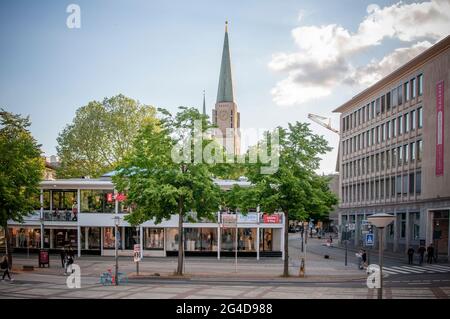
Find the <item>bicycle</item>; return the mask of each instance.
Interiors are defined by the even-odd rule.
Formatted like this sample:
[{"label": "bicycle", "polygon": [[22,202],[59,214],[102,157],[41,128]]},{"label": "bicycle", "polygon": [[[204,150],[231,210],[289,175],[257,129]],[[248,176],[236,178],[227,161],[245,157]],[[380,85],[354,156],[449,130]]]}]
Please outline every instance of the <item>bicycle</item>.
[{"label": "bicycle", "polygon": [[[101,274],[100,277],[100,282],[103,286],[110,285],[115,285],[115,277],[112,273],[112,269],[108,269],[108,271]],[[126,274],[122,272],[118,272],[117,275],[117,279],[119,284],[124,283],[128,283],[128,278]]]}]

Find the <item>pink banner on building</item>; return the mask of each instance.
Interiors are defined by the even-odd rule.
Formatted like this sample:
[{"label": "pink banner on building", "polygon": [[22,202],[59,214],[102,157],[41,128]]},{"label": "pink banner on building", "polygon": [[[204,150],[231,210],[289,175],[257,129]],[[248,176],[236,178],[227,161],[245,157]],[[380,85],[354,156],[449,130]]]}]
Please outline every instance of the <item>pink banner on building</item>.
[{"label": "pink banner on building", "polygon": [[441,176],[444,172],[444,81],[441,81],[436,84],[436,105],[437,109],[436,126],[436,176]]}]

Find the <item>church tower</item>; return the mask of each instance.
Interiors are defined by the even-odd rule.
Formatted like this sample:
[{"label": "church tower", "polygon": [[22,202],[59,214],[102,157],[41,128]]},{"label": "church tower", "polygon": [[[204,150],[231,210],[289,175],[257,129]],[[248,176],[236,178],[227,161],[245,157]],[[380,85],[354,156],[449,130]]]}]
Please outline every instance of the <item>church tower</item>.
[{"label": "church tower", "polygon": [[[226,147],[227,153],[236,155],[240,155],[240,114],[237,110],[237,104],[235,103],[231,67],[231,62],[228,35],[228,21],[225,24],[225,34],[218,87],[217,98],[215,108],[212,113],[212,117],[213,123],[217,126],[223,136],[219,141],[222,146]],[[229,138],[227,140],[227,133]]]}]

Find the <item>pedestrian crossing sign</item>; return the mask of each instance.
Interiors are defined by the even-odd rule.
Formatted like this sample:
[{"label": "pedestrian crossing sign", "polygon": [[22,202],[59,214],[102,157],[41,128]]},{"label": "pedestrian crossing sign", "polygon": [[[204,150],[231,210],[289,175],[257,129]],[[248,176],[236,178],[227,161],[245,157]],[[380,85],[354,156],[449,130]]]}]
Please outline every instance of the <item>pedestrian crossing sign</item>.
[{"label": "pedestrian crossing sign", "polygon": [[366,246],[373,246],[374,244],[374,235],[372,233],[368,233],[367,235],[366,233]]}]

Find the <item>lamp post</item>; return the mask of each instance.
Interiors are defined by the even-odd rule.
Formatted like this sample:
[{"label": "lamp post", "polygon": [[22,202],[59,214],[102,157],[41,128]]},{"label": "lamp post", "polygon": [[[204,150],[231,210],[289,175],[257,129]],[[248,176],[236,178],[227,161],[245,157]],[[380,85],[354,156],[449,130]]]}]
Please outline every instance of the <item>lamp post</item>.
[{"label": "lamp post", "polygon": [[383,299],[383,232],[384,228],[394,221],[395,216],[390,214],[382,213],[378,213],[372,215],[367,218],[370,223],[379,229],[379,264],[380,274],[379,272],[380,278],[380,287],[378,291],[378,299]]},{"label": "lamp post", "polygon": [[120,216],[116,216],[114,217],[115,229],[115,281],[114,279],[116,287],[118,284],[118,229],[120,222]]}]

